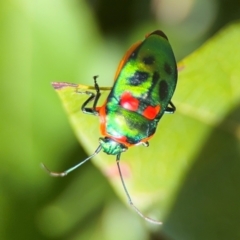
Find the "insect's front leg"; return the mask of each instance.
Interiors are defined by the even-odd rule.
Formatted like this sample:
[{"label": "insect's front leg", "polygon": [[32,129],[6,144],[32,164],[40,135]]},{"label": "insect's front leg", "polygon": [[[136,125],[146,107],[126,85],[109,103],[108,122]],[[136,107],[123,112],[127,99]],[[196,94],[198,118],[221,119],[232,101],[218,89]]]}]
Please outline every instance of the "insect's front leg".
[{"label": "insect's front leg", "polygon": [[[93,116],[98,116],[98,111],[96,109],[97,104],[99,99],[101,95],[99,87],[96,80],[98,76],[94,76],[94,87],[95,85],[96,94],[92,92],[88,91],[82,92],[78,92],[81,94],[85,94],[89,95],[89,97],[83,104],[81,108],[82,112],[86,114],[95,115]],[[85,107],[87,106],[89,102],[93,101],[94,99],[93,106],[92,108]]]}]

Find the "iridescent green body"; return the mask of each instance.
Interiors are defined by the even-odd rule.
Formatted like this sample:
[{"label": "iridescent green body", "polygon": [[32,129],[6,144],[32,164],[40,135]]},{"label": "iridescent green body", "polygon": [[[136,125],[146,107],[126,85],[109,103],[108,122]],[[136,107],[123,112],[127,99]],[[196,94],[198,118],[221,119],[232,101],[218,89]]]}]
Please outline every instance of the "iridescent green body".
[{"label": "iridescent green body", "polygon": [[[100,107],[96,107],[101,94],[100,89],[96,80],[98,76],[94,76],[94,80],[96,93],[88,91],[78,92],[86,94],[90,97],[83,103],[82,108],[83,113],[94,115],[100,117],[100,127],[101,133],[104,138],[99,138],[99,145],[93,154],[74,166],[63,172],[52,172],[42,165],[52,176],[65,176],[99,153],[102,149],[106,154],[116,155],[117,165],[124,190],[131,206],[145,220],[155,224],[162,224],[161,222],[144,216],[142,212],[133,204],[124,181],[120,166],[120,157],[122,152],[126,151],[129,147],[140,144],[148,147],[148,141],[154,134],[156,130],[158,122],[164,113],[173,113],[176,109],[171,101],[177,82],[177,68],[175,58],[171,47],[165,34],[161,31],[157,30],[147,35],[144,41],[134,44],[128,51],[120,63],[115,77],[115,81],[110,93],[104,104]],[[74,84],[60,83],[54,83],[56,89],[69,86],[74,87]],[[93,100],[93,106],[90,108],[86,106]]]},{"label": "iridescent green body", "polygon": [[[159,31],[155,31],[147,36],[144,41],[134,45],[128,52],[120,64],[121,69],[119,70],[113,87],[104,105],[98,109],[101,121],[101,131],[102,135],[128,147],[138,144],[146,142],[152,137],[156,130],[159,121],[165,111],[171,111],[168,105],[171,104],[171,99],[177,84],[177,66],[173,52],[167,38],[163,32]],[[107,149],[104,151],[108,153]]]}]

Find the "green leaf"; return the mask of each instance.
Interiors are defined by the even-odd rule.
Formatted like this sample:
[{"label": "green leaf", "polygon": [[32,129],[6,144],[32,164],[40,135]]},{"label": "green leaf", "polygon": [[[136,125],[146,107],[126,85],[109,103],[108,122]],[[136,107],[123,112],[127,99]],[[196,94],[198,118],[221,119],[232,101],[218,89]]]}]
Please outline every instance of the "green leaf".
[{"label": "green leaf", "polygon": [[[240,127],[239,123],[240,117],[240,66],[240,50],[239,46],[240,32],[240,24],[236,23],[223,30],[198,50],[185,59],[179,64],[180,68],[178,86],[172,101],[178,109],[174,115],[166,115],[161,119],[155,136],[151,139],[149,148],[138,146],[129,149],[126,153],[122,154],[121,164],[127,187],[135,205],[148,215],[164,222],[163,229],[164,233],[174,239],[240,239],[240,231],[237,226],[240,218],[240,196],[239,192],[240,176],[239,172],[240,166],[239,156],[240,150]],[[89,97],[78,92],[94,89],[83,85],[73,85],[69,84],[56,88],[64,106],[77,137],[89,154],[93,153],[99,144],[99,122],[98,118],[84,114],[80,111],[82,103]],[[126,197],[121,184],[116,167],[115,157],[101,153],[92,159],[102,172],[106,175],[118,194],[127,203]],[[105,100],[108,92],[106,87],[101,99]]]}]

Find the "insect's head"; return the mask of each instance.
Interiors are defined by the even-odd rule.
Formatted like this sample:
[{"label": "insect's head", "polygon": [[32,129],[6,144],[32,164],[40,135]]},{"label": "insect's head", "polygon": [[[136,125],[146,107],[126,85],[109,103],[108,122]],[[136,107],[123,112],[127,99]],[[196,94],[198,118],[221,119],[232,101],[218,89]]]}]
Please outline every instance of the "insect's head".
[{"label": "insect's head", "polygon": [[103,138],[100,138],[99,141],[100,145],[102,148],[103,152],[104,152],[110,155],[117,155],[121,153],[126,151],[128,148],[124,145],[115,141],[114,140],[107,137]]}]

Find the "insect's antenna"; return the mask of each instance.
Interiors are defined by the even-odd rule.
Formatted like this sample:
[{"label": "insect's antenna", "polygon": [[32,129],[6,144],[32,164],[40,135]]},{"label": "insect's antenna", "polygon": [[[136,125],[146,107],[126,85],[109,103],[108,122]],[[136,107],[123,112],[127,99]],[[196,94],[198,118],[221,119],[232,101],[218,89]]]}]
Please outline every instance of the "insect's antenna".
[{"label": "insect's antenna", "polygon": [[85,159],[81,162],[70,168],[63,172],[53,172],[48,169],[42,162],[41,165],[45,171],[51,175],[51,176],[58,177],[62,177],[66,176],[66,175],[74,170],[79,167],[86,162],[96,155],[101,151],[102,147],[100,144],[99,146],[92,155],[91,155]]},{"label": "insect's antenna", "polygon": [[162,223],[162,222],[152,219],[143,215],[143,214],[133,203],[129,194],[123,178],[120,166],[120,154],[118,154],[116,159],[117,163],[118,169],[120,176],[123,187],[128,199],[130,206],[143,218],[147,221],[154,224],[158,224],[161,225]]}]

